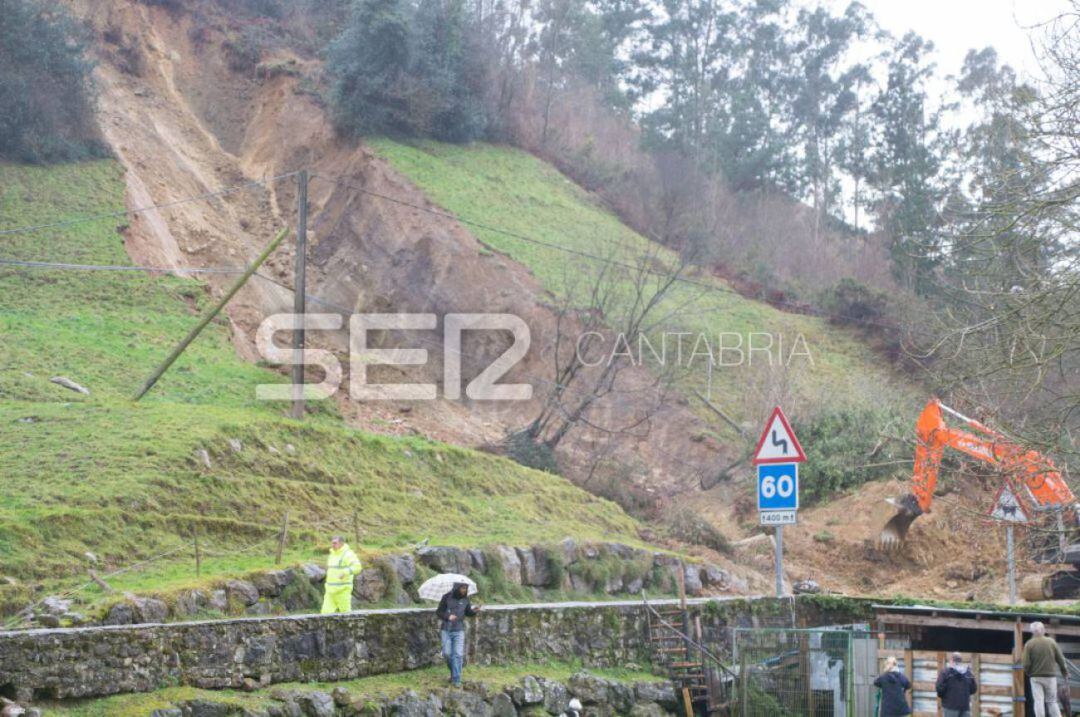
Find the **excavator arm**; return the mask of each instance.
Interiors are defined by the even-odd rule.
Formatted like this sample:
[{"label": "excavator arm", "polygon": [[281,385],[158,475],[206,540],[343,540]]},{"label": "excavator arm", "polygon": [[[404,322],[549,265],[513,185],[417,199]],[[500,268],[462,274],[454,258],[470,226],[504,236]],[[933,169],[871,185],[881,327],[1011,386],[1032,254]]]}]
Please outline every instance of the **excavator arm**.
[{"label": "excavator arm", "polygon": [[[1011,481],[1026,489],[1024,498],[1038,510],[1075,506],[1076,497],[1052,462],[1037,452],[1023,447],[983,424],[941,404],[937,398],[931,398],[916,422],[917,441],[911,494],[890,502],[898,508],[897,514],[887,523],[880,536],[882,547],[894,547],[902,543],[912,522],[922,514],[930,512],[944,448],[950,447],[973,458],[999,467]],[[948,426],[944,416],[946,412],[963,423],[966,430]]]}]

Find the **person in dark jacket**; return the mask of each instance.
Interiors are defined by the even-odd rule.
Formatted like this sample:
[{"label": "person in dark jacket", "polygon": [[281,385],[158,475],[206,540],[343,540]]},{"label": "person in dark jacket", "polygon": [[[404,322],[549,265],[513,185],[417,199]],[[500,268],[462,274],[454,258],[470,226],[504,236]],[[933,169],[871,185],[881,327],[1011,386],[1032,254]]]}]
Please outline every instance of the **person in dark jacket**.
[{"label": "person in dark jacket", "polygon": [[912,713],[907,701],[906,692],[911,688],[911,684],[907,677],[899,669],[895,657],[889,656],[886,661],[886,668],[884,673],[874,680],[874,685],[881,688],[880,717],[902,717]]},{"label": "person in dark jacket", "polygon": [[468,585],[464,583],[454,583],[452,590],[443,595],[435,613],[441,621],[442,654],[450,670],[450,682],[457,687],[461,687],[461,673],[465,650],[465,636],[464,617],[474,617],[480,609],[480,606],[473,607],[468,597]]},{"label": "person in dark jacket", "polygon": [[943,717],[971,717],[970,704],[970,696],[977,691],[977,683],[969,665],[963,664],[962,657],[959,652],[953,652],[946,667],[940,671],[936,683],[936,692],[941,701],[943,712]]}]

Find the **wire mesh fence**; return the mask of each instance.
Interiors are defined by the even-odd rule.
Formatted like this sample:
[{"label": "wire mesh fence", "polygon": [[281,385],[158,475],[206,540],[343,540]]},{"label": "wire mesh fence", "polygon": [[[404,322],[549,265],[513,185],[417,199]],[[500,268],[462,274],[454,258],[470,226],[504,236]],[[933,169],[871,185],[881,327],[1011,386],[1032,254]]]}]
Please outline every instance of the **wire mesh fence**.
[{"label": "wire mesh fence", "polygon": [[734,659],[737,669],[736,707],[733,714],[742,717],[774,717],[779,714],[794,717],[845,717],[856,714],[853,695],[855,651],[853,630],[835,629],[737,628],[734,633]]}]

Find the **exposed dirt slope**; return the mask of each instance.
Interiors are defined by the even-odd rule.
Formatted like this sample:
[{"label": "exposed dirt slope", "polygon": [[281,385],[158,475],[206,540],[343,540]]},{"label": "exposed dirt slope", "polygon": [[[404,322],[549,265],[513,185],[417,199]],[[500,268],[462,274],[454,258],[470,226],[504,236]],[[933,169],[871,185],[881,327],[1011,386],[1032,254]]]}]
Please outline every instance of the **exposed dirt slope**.
[{"label": "exposed dirt slope", "polygon": [[[306,167],[319,175],[430,207],[424,195],[364,147],[338,143],[318,102],[304,88],[319,66],[284,49],[265,51],[258,66],[238,70],[231,45],[241,27],[208,3],[194,3],[192,10],[174,11],[116,0],[97,3],[85,11],[100,34],[101,124],[127,171],[130,207],[166,203]],[[532,330],[533,346],[547,346],[554,322],[545,291],[521,265],[488,251],[457,223],[399,205],[372,201],[346,186],[315,178],[310,184],[312,260],[308,291],[329,303],[312,308],[325,311],[464,312],[508,312],[524,318]],[[291,178],[210,200],[187,203],[136,217],[128,230],[128,253],[142,262],[193,266],[238,265],[253,257],[278,228],[294,221],[297,183]],[[536,400],[499,405],[435,401],[407,405],[346,403],[342,409],[356,423],[376,430],[420,433],[470,446],[499,441],[508,429],[520,428],[538,409]],[[683,406],[670,406],[656,423],[665,428],[644,439],[626,439],[625,450],[649,456],[650,480],[673,491],[682,488],[678,465],[665,455],[718,463],[722,448],[714,443],[693,443],[685,437],[701,433],[704,424]],[[242,292],[230,311],[240,352],[254,360],[253,333],[266,314],[291,309],[291,291],[258,279]],[[634,416],[640,409],[641,390],[653,381],[645,370],[626,372],[625,396],[606,407],[614,415]],[[488,337],[465,347],[483,360],[465,364],[466,379],[505,348],[506,337]],[[273,257],[265,273],[286,286],[291,285],[293,254],[288,247]],[[573,473],[595,437],[584,431],[566,443],[563,458]],[[519,374],[549,375],[549,360],[541,350],[531,352],[518,368]],[[418,335],[431,351],[429,373],[440,373],[441,331]],[[311,336],[314,343],[345,349],[344,332]],[[396,380],[394,370],[374,369],[371,380]],[[228,277],[210,279],[220,291]],[[663,441],[664,453],[649,450]]]}]

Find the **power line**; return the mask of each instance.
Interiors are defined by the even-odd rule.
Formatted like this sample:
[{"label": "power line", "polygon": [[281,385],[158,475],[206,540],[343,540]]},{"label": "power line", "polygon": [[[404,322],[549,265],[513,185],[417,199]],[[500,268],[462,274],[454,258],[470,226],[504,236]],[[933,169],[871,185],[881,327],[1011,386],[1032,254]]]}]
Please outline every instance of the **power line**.
[{"label": "power line", "polygon": [[170,208],[193,202],[224,196],[258,186],[265,186],[273,182],[297,175],[298,171],[287,173],[228,187],[221,190],[194,195],[166,203],[150,205],[129,210],[121,210],[56,222],[3,229],[0,229],[0,236],[24,233],[29,233],[49,229],[57,229],[105,219],[136,215],[145,212]]},{"label": "power line", "polygon": [[62,270],[128,272],[165,273],[182,272],[202,274],[236,274],[245,272],[246,267],[195,267],[161,266],[118,265],[82,264],[21,260],[6,258],[0,258],[0,265],[8,266]]}]

